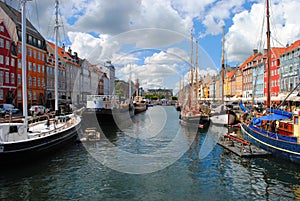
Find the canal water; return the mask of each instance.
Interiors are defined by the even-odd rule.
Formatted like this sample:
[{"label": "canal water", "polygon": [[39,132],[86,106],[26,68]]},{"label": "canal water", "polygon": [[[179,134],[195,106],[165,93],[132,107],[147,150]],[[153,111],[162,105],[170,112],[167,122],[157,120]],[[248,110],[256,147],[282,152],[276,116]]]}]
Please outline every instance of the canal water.
[{"label": "canal water", "polygon": [[[181,126],[178,121],[178,112],[171,106],[155,106],[144,113],[137,115],[131,120],[119,126],[95,125],[95,121],[90,120],[84,120],[83,127],[98,127],[101,131],[101,140],[97,142],[73,144],[54,154],[30,164],[21,164],[14,168],[1,170],[0,177],[0,200],[7,200],[140,200],[252,200],[300,200],[300,175],[299,166],[282,160],[270,157],[262,158],[242,159],[232,153],[228,153],[215,143],[222,133],[226,132],[226,128],[212,126],[206,131],[198,131],[194,128]],[[236,128],[235,133],[240,131]]]}]

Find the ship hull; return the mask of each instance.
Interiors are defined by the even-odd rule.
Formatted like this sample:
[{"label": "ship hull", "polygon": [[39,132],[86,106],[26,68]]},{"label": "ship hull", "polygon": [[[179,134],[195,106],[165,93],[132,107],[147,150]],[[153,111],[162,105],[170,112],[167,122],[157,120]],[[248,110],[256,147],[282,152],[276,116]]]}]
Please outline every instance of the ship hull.
[{"label": "ship hull", "polygon": [[243,135],[245,139],[249,140],[252,143],[270,152],[274,155],[292,162],[300,164],[300,144],[297,143],[296,139],[296,137],[294,142],[289,141],[285,141],[271,137],[270,138],[271,133],[264,133],[264,134],[257,129],[253,128],[252,128],[244,123],[242,123],[241,130]]},{"label": "ship hull", "polygon": [[57,132],[53,134],[27,140],[20,141],[14,142],[0,142],[0,167],[4,167],[16,164],[17,163],[29,161],[29,160],[41,158],[48,154],[61,148],[65,147],[66,144],[70,143],[75,142],[78,136],[78,132],[81,126],[81,121],[71,127]]}]

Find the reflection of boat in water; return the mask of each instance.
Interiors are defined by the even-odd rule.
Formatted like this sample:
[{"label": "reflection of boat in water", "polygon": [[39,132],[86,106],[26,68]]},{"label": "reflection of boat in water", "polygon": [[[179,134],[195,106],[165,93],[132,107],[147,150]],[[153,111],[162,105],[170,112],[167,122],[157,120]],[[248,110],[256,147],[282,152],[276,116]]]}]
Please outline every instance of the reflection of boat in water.
[{"label": "reflection of boat in water", "polygon": [[130,119],[134,114],[133,111],[134,113],[133,105],[129,103],[120,103],[119,98],[118,96],[114,95],[88,95],[87,98],[87,103],[85,111],[83,113],[83,117],[84,119],[95,118],[97,119],[99,123],[106,124],[112,124],[112,123],[116,124],[121,121]]},{"label": "reflection of boat in water", "polygon": [[90,128],[86,128],[84,131],[84,132],[80,138],[80,141],[83,142],[95,142],[100,140],[100,133],[101,132],[97,131],[98,130],[94,127]]},{"label": "reflection of boat in water", "polygon": [[[8,166],[14,163],[26,161],[26,162],[31,159],[44,156],[49,152],[62,147],[69,142],[75,141],[77,136],[77,132],[81,125],[81,118],[75,114],[57,116],[41,121],[28,123],[27,96],[27,81],[26,73],[27,75],[26,46],[26,14],[25,8],[26,0],[22,1],[22,76],[23,112],[24,118],[22,123],[0,123],[0,166]],[[12,22],[16,20],[16,24],[20,18],[21,20],[21,14],[17,11],[5,4],[1,4],[1,10],[12,12],[16,19],[7,18]],[[55,57],[56,71],[58,68],[58,56]],[[56,105],[55,110],[58,111],[58,100],[56,100]],[[30,28],[39,35],[32,25]],[[58,97],[58,91],[55,89],[56,97]],[[55,86],[59,85],[56,81]],[[57,24],[56,27],[60,27]]]}]

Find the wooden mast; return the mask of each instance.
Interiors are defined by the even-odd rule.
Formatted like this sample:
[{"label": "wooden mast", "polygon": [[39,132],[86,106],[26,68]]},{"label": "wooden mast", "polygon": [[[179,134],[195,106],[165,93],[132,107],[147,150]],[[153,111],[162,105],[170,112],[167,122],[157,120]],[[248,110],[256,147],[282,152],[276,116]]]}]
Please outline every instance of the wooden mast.
[{"label": "wooden mast", "polygon": [[189,110],[191,110],[192,104],[192,94],[194,93],[193,84],[194,80],[193,73],[193,37],[191,32],[191,48],[190,63],[190,86],[188,98],[188,106]]},{"label": "wooden mast", "polygon": [[270,76],[271,72],[270,67],[271,69],[271,56],[270,39],[271,35],[270,28],[270,24],[269,20],[270,16],[269,11],[269,0],[266,0],[266,8],[267,26],[267,33],[266,31],[267,37],[267,108],[270,108],[271,104],[270,105],[271,99],[270,95],[271,91],[271,88],[270,90],[271,84],[270,86],[271,81]]},{"label": "wooden mast", "polygon": [[223,27],[223,31],[222,44],[222,89],[221,100],[223,105],[224,101],[224,92],[225,86],[224,82],[225,76],[225,64],[224,57],[225,47],[224,49],[225,41],[225,27]]},{"label": "wooden mast", "polygon": [[199,92],[198,85],[199,84],[198,81],[199,83],[198,78],[199,74],[198,69],[198,40],[196,40],[196,60],[195,69],[196,67],[195,72],[196,81],[195,79],[196,85],[196,90],[195,88],[196,92],[195,95],[196,103],[196,107],[197,111],[199,109],[198,98],[199,97],[198,94]]}]

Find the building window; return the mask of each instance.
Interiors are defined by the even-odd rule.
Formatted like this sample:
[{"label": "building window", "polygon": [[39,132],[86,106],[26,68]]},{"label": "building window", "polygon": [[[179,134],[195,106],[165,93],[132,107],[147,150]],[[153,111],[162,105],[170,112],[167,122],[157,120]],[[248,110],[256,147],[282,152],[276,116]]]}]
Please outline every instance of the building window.
[{"label": "building window", "polygon": [[3,55],[0,55],[0,64],[4,64],[4,59]]},{"label": "building window", "polygon": [[28,85],[31,86],[32,86],[32,79],[30,75],[28,78]]},{"label": "building window", "polygon": [[15,74],[13,73],[11,73],[11,84],[14,84],[15,82]]},{"label": "building window", "polygon": [[5,72],[5,83],[9,83],[9,72]]},{"label": "building window", "polygon": [[41,58],[41,54],[38,50],[38,60],[42,59]]},{"label": "building window", "polygon": [[37,64],[33,63],[33,71],[36,72],[36,65]]},{"label": "building window", "polygon": [[33,50],[33,57],[36,58],[36,50]]},{"label": "building window", "polygon": [[15,67],[15,59],[13,57],[11,60],[11,66],[14,67]]},{"label": "building window", "polygon": [[3,97],[4,99],[4,94],[3,89],[0,89],[0,100],[4,100]]},{"label": "building window", "polygon": [[6,49],[8,49],[9,51],[10,47],[10,41],[7,40],[6,43]]},{"label": "building window", "polygon": [[38,76],[38,85],[36,86],[41,86],[40,83],[40,78]]},{"label": "building window", "polygon": [[33,100],[37,100],[37,99],[36,96],[37,98],[36,92],[33,92]]},{"label": "building window", "polygon": [[0,48],[4,48],[4,39],[0,38]]},{"label": "building window", "polygon": [[0,71],[0,86],[3,86],[3,79],[4,79],[3,75],[3,71]]},{"label": "building window", "polygon": [[22,100],[22,94],[20,90],[18,90],[18,94],[17,97],[18,95],[18,100]]},{"label": "building window", "polygon": [[28,50],[28,56],[32,57],[30,56],[32,56],[32,51],[29,47]]},{"label": "building window", "polygon": [[21,77],[21,74],[18,74],[18,85],[21,85],[21,79],[22,81]]},{"label": "building window", "polygon": [[10,59],[7,55],[6,57],[6,66],[9,66],[10,64]]},{"label": "building window", "polygon": [[21,69],[22,67],[22,65],[21,60],[18,60],[18,68]]},{"label": "building window", "polygon": [[32,44],[32,36],[28,35],[28,43]]},{"label": "building window", "polygon": [[28,62],[28,70],[31,71],[32,71],[32,63],[30,62]]},{"label": "building window", "polygon": [[1,25],[0,27],[0,31],[3,32],[4,32],[4,26]]},{"label": "building window", "polygon": [[33,86],[36,86],[36,77],[33,77]]}]

